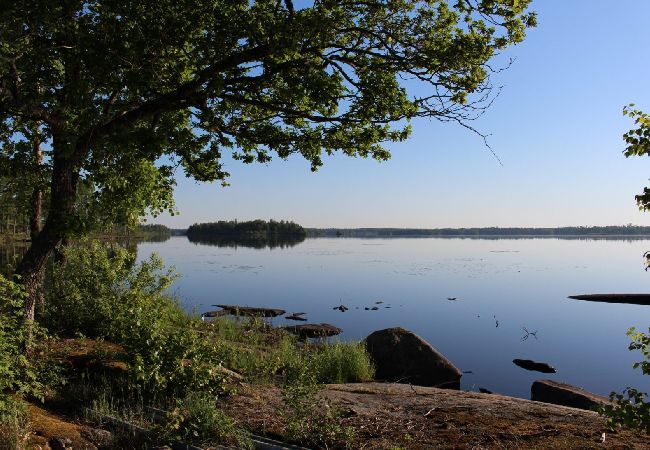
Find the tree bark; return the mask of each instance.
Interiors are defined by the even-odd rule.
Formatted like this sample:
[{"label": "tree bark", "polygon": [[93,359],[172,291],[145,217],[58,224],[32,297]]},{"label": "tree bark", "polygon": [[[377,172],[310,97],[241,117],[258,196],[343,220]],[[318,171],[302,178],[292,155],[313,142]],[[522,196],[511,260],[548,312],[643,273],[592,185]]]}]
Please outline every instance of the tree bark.
[{"label": "tree bark", "polygon": [[[34,241],[41,230],[42,214],[42,202],[43,194],[38,180],[37,184],[34,188],[32,196],[32,200],[30,222],[30,236],[32,241]],[[43,160],[41,145],[38,133],[35,132],[33,153],[34,161],[37,171],[40,170]]]},{"label": "tree bark", "polygon": [[[48,259],[69,232],[73,218],[79,172],[71,160],[61,156],[62,152],[55,151],[53,158],[53,169],[51,183],[51,196],[49,212],[45,224],[40,232],[32,242],[17,268],[16,274],[20,276],[20,283],[26,288],[27,296],[24,307],[24,321],[34,321],[35,307],[38,301],[41,289],[45,265]],[[56,137],[53,144],[56,150]]]}]

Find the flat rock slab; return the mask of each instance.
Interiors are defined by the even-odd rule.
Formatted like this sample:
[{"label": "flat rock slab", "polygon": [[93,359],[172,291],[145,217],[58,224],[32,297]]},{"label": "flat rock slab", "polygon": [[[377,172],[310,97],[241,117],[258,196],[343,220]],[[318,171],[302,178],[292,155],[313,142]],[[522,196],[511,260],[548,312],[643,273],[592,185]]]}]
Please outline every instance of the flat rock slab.
[{"label": "flat rock slab", "polygon": [[341,333],[343,330],[331,324],[322,323],[318,324],[307,324],[282,327],[287,331],[302,338],[315,338],[335,336]]},{"label": "flat rock slab", "polygon": [[531,400],[582,409],[589,410],[593,410],[600,406],[610,404],[609,399],[592,393],[578,387],[563,383],[551,380],[536,380],[531,387]]},{"label": "flat rock slab", "polygon": [[410,331],[402,328],[390,328],[373,332],[365,340],[367,349],[375,365],[376,370],[375,377],[378,380],[411,384],[422,386],[431,386],[458,389],[460,385],[461,372],[443,355],[423,339]]},{"label": "flat rock slab", "polygon": [[[621,429],[614,434],[609,434],[605,419],[594,412],[503,396],[388,383],[361,383],[357,384],[328,385],[320,394],[347,413],[338,424],[356,429],[357,441],[351,447],[369,450],[401,448],[410,450],[483,448],[488,449],[631,449],[638,450],[650,448],[650,436]],[[278,412],[283,409],[283,397],[280,388],[267,385],[245,385],[235,395],[224,400],[224,409],[238,421],[257,434],[264,432],[281,436],[287,431]],[[606,433],[606,445],[601,444],[602,433]]]},{"label": "flat rock slab", "polygon": [[306,320],[308,319],[303,316],[307,313],[299,312],[301,313],[293,313],[290,315],[285,316],[285,319],[297,321],[308,321]]},{"label": "flat rock slab", "polygon": [[244,306],[234,305],[225,305],[219,304],[214,306],[220,307],[226,314],[235,315],[242,315],[262,317],[275,317],[286,314],[285,310],[273,308],[255,307]]},{"label": "flat rock slab", "polygon": [[534,360],[522,359],[514,359],[513,362],[516,365],[527,370],[531,371],[535,371],[545,373],[557,373],[556,369],[550,365],[546,363],[533,361]]},{"label": "flat rock slab", "polygon": [[635,304],[640,305],[650,305],[650,294],[587,294],[583,295],[577,295],[569,296],[570,299],[589,301],[611,303]]}]

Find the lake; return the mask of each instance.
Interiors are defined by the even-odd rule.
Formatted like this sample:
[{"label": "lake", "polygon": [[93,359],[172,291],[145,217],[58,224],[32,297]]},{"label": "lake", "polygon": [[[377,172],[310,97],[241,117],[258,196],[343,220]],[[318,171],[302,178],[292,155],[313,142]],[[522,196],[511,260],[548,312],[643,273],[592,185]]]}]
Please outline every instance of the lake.
[{"label": "lake", "polygon": [[[586,239],[522,238],[514,239],[414,238],[398,239],[315,238],[284,248],[221,247],[191,243],[184,237],[174,237],[164,243],[139,243],[137,256],[141,259],[155,251],[182,275],[172,290],[187,309],[202,312],[217,309],[211,306],[218,303],[282,308],[290,312],[306,312],[310,322],[328,322],[345,330],[340,339],[362,339],[374,330],[400,326],[413,331],[436,347],[464,372],[461,389],[478,390],[479,386],[499,393],[528,398],[533,380],[545,377],[570,383],[604,395],[632,386],[649,391],[649,378],[631,367],[642,355],[628,351],[629,338],[625,334],[630,325],[645,330],[650,324],[650,307],[567,300],[567,295],[591,293],[650,293],[650,273],[644,270],[643,252],[650,249],[650,239]],[[550,375],[527,371],[512,364],[513,358],[532,359],[552,364],[559,373]],[[346,313],[332,309],[342,303],[350,308]],[[277,317],[273,323],[279,325],[289,321]],[[363,309],[377,305],[377,311]]]}]

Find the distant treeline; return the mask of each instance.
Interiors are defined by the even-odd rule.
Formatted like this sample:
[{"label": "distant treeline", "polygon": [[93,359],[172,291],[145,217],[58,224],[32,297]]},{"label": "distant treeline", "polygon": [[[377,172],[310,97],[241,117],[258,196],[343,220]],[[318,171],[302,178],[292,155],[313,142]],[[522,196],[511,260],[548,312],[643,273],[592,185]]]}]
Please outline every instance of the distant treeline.
[{"label": "distant treeline", "polygon": [[142,224],[138,226],[137,233],[138,237],[146,240],[153,241],[162,241],[166,240],[170,238],[172,234],[172,230],[165,225],[157,224]]},{"label": "distant treeline", "polygon": [[304,239],[307,235],[306,230],[301,226],[291,221],[257,220],[240,222],[236,221],[221,221],[209,223],[194,224],[188,228],[187,233],[188,238],[227,238],[266,239],[273,240],[285,238],[298,239]]},{"label": "distant treeline", "polygon": [[519,236],[633,236],[650,235],[650,226],[642,226],[626,225],[624,226],[610,226],[539,228],[502,228],[498,227],[478,228],[449,228],[427,229],[395,228],[364,228],[346,229],[330,228],[322,229],[312,228],[306,230],[309,237],[452,237],[457,236],[468,237]]}]

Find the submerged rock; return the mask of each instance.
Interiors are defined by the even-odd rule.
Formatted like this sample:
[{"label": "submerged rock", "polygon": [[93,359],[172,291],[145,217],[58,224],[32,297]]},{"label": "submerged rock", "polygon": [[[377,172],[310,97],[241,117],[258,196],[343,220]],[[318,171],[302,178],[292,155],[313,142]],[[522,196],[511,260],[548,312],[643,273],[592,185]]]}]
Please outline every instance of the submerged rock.
[{"label": "submerged rock", "polygon": [[290,326],[284,327],[285,330],[302,338],[314,338],[334,336],[340,334],[343,330],[330,324],[322,323],[320,324],[309,324]]},{"label": "submerged rock", "polygon": [[375,365],[377,380],[412,384],[422,386],[429,386],[454,389],[459,389],[462,373],[448,359],[424,340],[412,332],[402,328],[391,328],[377,331],[368,336],[365,341],[367,349]]},{"label": "submerged rock", "polygon": [[555,373],[557,372],[555,368],[546,363],[538,362],[532,360],[522,359],[514,359],[513,362],[516,365],[527,370],[532,371],[536,371],[544,373]]},{"label": "submerged rock", "polygon": [[292,314],[285,317],[285,318],[289,320],[300,321],[307,321],[307,318],[303,317],[306,313],[302,312],[298,312],[300,313],[292,313]]},{"label": "submerged rock", "polygon": [[588,410],[592,410],[600,406],[611,403],[607,398],[597,395],[575,386],[551,380],[537,380],[532,384],[531,391],[531,400],[582,409]]},{"label": "submerged rock", "polygon": [[[285,310],[273,308],[255,307],[242,306],[234,305],[213,305],[222,308],[222,311],[215,311],[210,313],[216,313],[236,315],[260,316],[263,317],[276,317],[284,314],[287,312]],[[209,317],[215,317],[213,316],[208,316],[204,314],[204,316]]]}]

